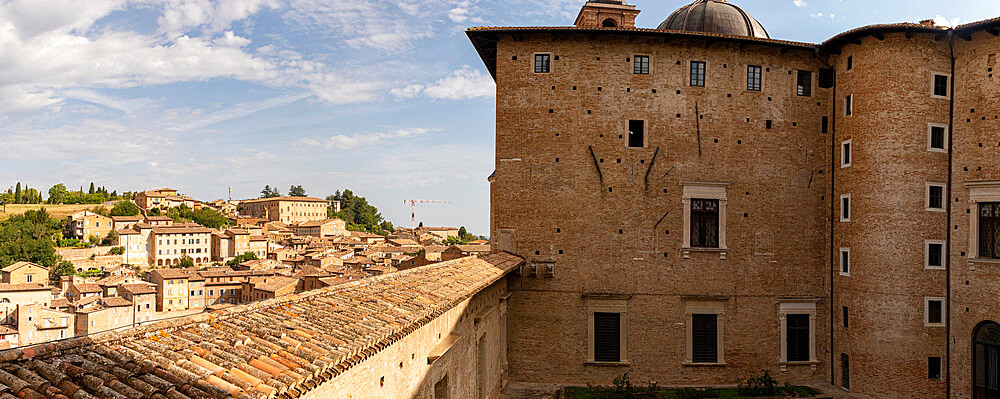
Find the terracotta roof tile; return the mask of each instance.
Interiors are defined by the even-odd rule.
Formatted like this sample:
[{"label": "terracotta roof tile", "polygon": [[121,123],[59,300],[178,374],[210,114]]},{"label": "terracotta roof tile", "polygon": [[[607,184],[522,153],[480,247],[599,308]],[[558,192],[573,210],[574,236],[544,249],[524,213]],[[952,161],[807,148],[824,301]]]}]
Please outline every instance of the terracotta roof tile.
[{"label": "terracotta roof tile", "polygon": [[164,321],[119,332],[109,332],[0,352],[0,382],[22,397],[125,398],[160,397],[222,398],[297,397],[377,353],[402,336],[422,326],[496,281],[522,263],[524,259],[503,253],[481,257],[469,257],[289,296],[227,308],[210,314],[201,314]]}]

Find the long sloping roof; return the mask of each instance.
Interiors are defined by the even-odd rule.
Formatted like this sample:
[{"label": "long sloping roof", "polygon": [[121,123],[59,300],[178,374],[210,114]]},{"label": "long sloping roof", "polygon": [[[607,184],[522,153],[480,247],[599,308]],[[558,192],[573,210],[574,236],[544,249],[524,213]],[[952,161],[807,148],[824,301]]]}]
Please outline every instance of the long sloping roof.
[{"label": "long sloping roof", "polygon": [[226,398],[297,397],[379,352],[500,279],[524,261],[518,257],[503,252],[482,257],[469,257],[312,291],[162,322],[119,332],[110,332],[0,352],[0,382],[18,397],[34,398],[67,396],[73,398],[113,397]]}]

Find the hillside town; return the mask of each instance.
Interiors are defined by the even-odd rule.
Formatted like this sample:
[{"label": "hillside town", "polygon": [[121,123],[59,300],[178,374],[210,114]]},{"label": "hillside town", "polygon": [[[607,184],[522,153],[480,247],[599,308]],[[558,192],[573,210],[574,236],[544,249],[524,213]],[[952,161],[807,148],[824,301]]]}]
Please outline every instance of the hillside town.
[{"label": "hillside town", "polygon": [[[3,266],[0,287],[0,349],[30,346],[46,342],[135,327],[162,320],[215,311],[242,304],[276,298],[463,257],[490,253],[488,242],[455,227],[430,227],[400,228],[374,233],[329,215],[341,213],[340,201],[302,196],[266,196],[258,199],[201,201],[169,187],[138,192],[130,199],[103,204],[118,209],[134,209],[131,216],[113,216],[103,206],[73,212],[62,220],[62,237],[55,249],[57,263],[49,267],[23,259]],[[225,216],[219,226],[209,227],[177,215],[177,211],[197,214],[202,211]]]}]

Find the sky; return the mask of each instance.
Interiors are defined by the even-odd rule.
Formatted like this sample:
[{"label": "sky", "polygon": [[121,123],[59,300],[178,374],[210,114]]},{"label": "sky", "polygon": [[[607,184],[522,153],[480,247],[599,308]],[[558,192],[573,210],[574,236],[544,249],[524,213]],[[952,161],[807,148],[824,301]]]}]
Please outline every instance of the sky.
[{"label": "sky", "polygon": [[[463,31],[472,26],[571,25],[584,0],[0,0],[0,190],[21,182],[44,191],[58,182],[72,188],[95,183],[120,192],[169,187],[206,201],[228,197],[230,187],[233,199],[257,198],[265,184],[287,191],[291,185],[302,185],[310,196],[322,197],[347,188],[367,198],[395,225],[410,226],[410,199],[444,201],[451,203],[418,205],[417,220],[429,226],[465,226],[474,234],[489,235],[489,175],[494,170],[495,86]],[[731,0],[759,20],[773,38],[818,43],[840,32],[868,24],[935,19],[939,24],[952,25],[1000,16],[1000,2],[993,0]],[[653,28],[687,0],[631,0],[641,11],[636,24]]]}]

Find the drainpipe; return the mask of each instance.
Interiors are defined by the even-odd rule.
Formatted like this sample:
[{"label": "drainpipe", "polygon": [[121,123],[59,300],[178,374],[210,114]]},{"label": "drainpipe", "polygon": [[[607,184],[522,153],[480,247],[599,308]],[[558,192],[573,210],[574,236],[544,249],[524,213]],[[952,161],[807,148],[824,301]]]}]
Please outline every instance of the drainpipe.
[{"label": "drainpipe", "polygon": [[945,255],[946,281],[946,299],[948,312],[946,320],[946,356],[945,369],[946,397],[951,398],[951,344],[952,340],[951,329],[952,308],[951,303],[951,256],[952,218],[953,172],[953,140],[955,93],[955,63],[954,38],[954,29],[948,31],[951,68],[951,74],[949,108],[948,147],[948,172],[947,189],[948,197],[946,211],[947,224],[946,228],[948,232],[946,236]]},{"label": "drainpipe", "polygon": [[836,161],[836,153],[838,146],[836,141],[837,131],[836,127],[837,107],[838,100],[837,95],[837,71],[836,66],[833,66],[833,85],[832,112],[829,119],[831,125],[830,132],[830,140],[831,156],[830,163],[831,167],[830,180],[830,192],[831,196],[830,203],[830,256],[829,273],[830,277],[829,298],[829,306],[830,310],[829,317],[829,340],[830,362],[830,379],[831,385],[838,386],[835,382],[835,349],[834,330],[835,324],[834,285],[836,262],[836,249],[834,232],[836,223],[836,219],[835,200],[836,196],[835,187],[835,180],[837,168]]}]

